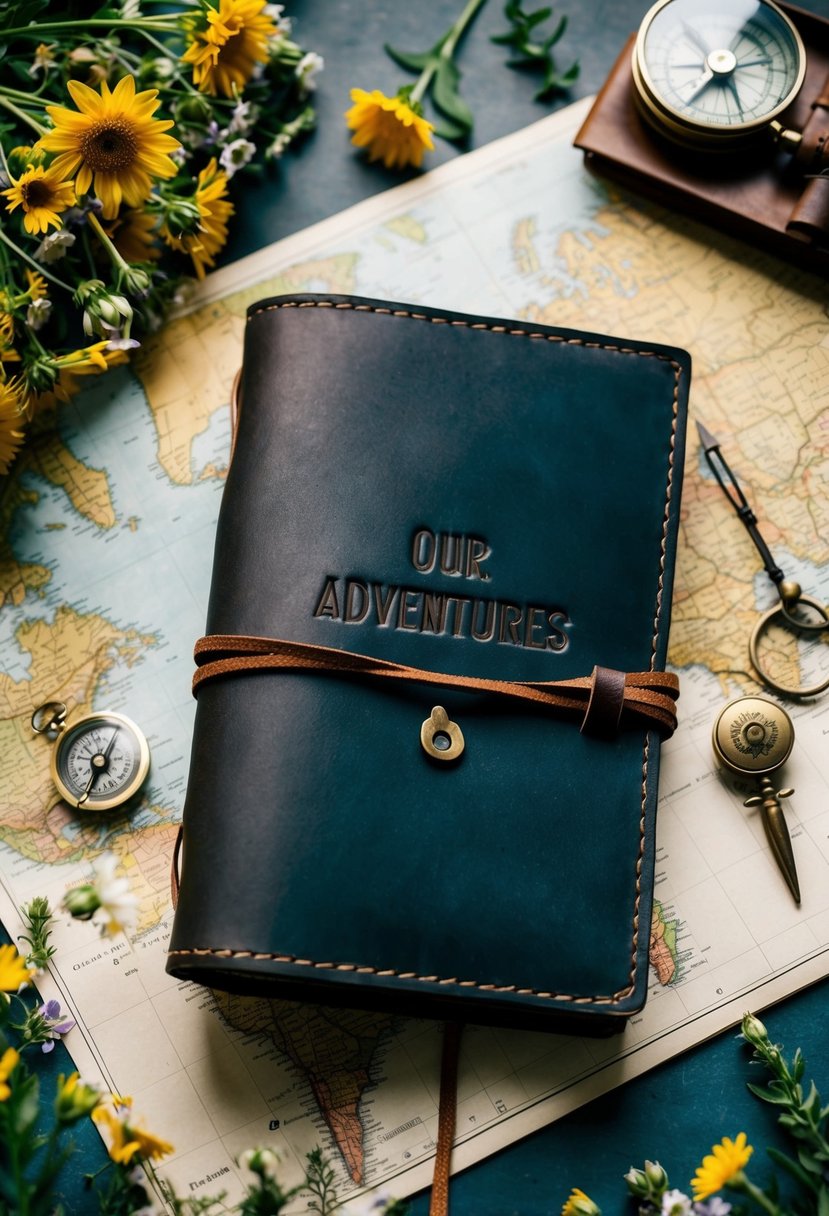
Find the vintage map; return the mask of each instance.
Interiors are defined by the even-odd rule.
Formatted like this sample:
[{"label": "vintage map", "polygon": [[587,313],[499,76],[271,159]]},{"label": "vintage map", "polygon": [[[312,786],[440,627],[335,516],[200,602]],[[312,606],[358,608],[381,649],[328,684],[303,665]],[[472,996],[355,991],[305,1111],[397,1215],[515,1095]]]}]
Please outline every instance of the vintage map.
[{"label": "vintage map", "polygon": [[[61,922],[52,984],[80,1022],[67,1041],[81,1069],[135,1098],[135,1108],[177,1151],[162,1169],[186,1195],[238,1189],[234,1157],[257,1143],[280,1150],[288,1181],[299,1176],[304,1153],[320,1143],[336,1162],[344,1195],[380,1184],[401,1195],[428,1183],[437,1117],[439,1028],[430,1023],[221,996],[167,978],[163,961],[170,924],[168,865],[186,784],[193,705],[189,692],[193,640],[203,632],[215,522],[228,456],[230,382],[238,366],[245,305],[260,296],[296,290],[355,293],[659,340],[686,346],[695,360],[691,411],[722,439],[729,461],[751,488],[767,539],[786,572],[824,602],[829,598],[829,330],[823,284],[700,227],[614,193],[586,173],[570,142],[586,110],[583,103],[514,136],[471,154],[214,275],[183,314],[140,351],[131,368],[108,374],[62,412],[58,431],[27,448],[0,499],[0,878],[3,919],[16,932],[14,906],[41,892],[58,904],[67,885],[86,876],[93,856],[114,849],[142,901],[137,938],[103,943],[91,926]],[[709,743],[712,718],[729,696],[758,689],[748,670],[746,643],[756,612],[773,599],[748,538],[701,461],[691,430],[670,658],[682,677],[681,728],[666,749],[661,787],[651,992],[646,1011],[619,1037],[604,1041],[470,1028],[463,1045],[456,1162],[464,1165],[738,1019],[829,971],[829,699],[792,706],[798,739],[783,782],[797,791],[787,804],[804,901],[796,908],[771,861],[757,814],[741,808],[745,793],[715,773]],[[28,728],[33,706],[56,697],[79,709],[111,708],[134,716],[149,736],[154,764],[141,804],[128,815],[85,819],[59,804],[50,782],[48,745]],[[825,642],[798,651],[781,635],[774,662],[810,675],[827,662]]]}]

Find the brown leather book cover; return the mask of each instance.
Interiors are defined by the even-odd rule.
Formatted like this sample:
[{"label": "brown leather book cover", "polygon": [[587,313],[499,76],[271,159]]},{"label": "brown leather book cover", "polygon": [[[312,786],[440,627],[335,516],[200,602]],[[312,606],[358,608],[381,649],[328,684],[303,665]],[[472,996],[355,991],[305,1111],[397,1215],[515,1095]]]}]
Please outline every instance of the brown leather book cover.
[{"label": "brown leather book cover", "polygon": [[[660,138],[642,119],[634,98],[631,64],[635,33],[623,49],[574,142],[585,152],[585,163],[591,171],[614,180],[661,203],[737,235],[789,261],[825,274],[829,269],[829,197],[820,206],[821,214],[815,218],[814,182],[822,186],[824,179],[807,178],[791,156],[769,142],[740,155],[688,151]],[[790,5],[779,4],[798,27],[807,50],[807,72],[798,98],[781,118],[783,125],[801,131],[809,121],[824,121],[829,134],[829,100],[826,96],[829,73],[829,22]],[[811,202],[812,222],[806,239],[798,222]]]}]

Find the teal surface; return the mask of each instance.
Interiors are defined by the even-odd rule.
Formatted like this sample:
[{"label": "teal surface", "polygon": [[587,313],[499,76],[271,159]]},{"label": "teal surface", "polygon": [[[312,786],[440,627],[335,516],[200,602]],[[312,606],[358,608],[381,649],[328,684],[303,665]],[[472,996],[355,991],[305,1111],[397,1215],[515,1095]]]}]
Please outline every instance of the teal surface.
[{"label": "teal surface", "polygon": [[[605,1216],[633,1216],[634,1204],[627,1199],[622,1176],[632,1164],[641,1165],[645,1157],[660,1161],[668,1170],[672,1184],[682,1189],[711,1145],[725,1135],[745,1131],[755,1148],[750,1175],[761,1184],[771,1175],[764,1149],[770,1145],[787,1148],[776,1124],[773,1109],[752,1097],[745,1084],[762,1076],[759,1066],[750,1062],[750,1049],[736,1038],[736,1028],[596,1100],[453,1179],[450,1194],[452,1216],[557,1216],[572,1186],[580,1186],[600,1205]],[[814,1077],[825,1098],[829,1095],[829,981],[821,982],[762,1015],[772,1038],[791,1053],[798,1044],[808,1059],[806,1077]],[[77,1154],[62,1176],[60,1191],[69,1216],[92,1216],[98,1209],[83,1177],[106,1164],[106,1155],[95,1127],[89,1121],[76,1130]],[[53,1091],[57,1075],[72,1068],[66,1049],[59,1044],[51,1055],[35,1057],[46,1093]],[[413,1199],[409,1216],[428,1216],[428,1194]]]}]

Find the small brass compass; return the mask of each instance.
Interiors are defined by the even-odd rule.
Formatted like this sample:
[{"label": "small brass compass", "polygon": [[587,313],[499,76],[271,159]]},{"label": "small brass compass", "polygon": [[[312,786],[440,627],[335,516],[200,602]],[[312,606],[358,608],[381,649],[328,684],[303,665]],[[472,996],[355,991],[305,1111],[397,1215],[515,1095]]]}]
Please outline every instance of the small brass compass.
[{"label": "small brass compass", "polygon": [[61,796],[74,808],[89,811],[108,811],[123,805],[138,792],[149,772],[150,762],[149,746],[143,733],[129,718],[114,712],[86,714],[67,724],[67,706],[60,702],[48,702],[35,709],[31,722],[32,729],[54,742],[51,758],[51,777]]}]

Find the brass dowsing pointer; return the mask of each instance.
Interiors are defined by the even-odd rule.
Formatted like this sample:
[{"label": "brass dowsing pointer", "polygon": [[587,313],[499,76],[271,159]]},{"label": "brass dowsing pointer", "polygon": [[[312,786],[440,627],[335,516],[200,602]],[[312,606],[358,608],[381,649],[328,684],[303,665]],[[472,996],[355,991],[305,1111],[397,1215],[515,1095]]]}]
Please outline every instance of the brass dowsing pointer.
[{"label": "brass dowsing pointer", "polygon": [[[762,560],[765,571],[777,590],[779,603],[761,615],[750,637],[749,652],[751,664],[766,685],[781,694],[794,697],[815,696],[829,688],[829,678],[816,685],[792,687],[783,685],[767,674],[761,665],[759,655],[759,641],[769,625],[778,618],[792,630],[803,633],[816,634],[829,628],[829,612],[818,600],[803,594],[800,583],[786,578],[782,569],[776,564],[769,548],[759,530],[757,518],[733,472],[721,452],[719,442],[700,421],[696,422],[706,461],[719,485],[744,525]],[[805,606],[817,614],[817,620],[807,620],[801,615],[795,615],[798,606]]]},{"label": "brass dowsing pointer", "polygon": [[731,702],[719,714],[713,729],[712,743],[716,757],[725,768],[738,775],[756,777],[760,792],[746,799],[742,805],[749,807],[759,806],[766,835],[777,864],[796,902],[801,903],[800,889],[790,835],[780,801],[795,793],[791,788],[776,790],[770,778],[788,759],[794,743],[794,728],[791,720],[783,708],[766,698],[747,696]]}]

